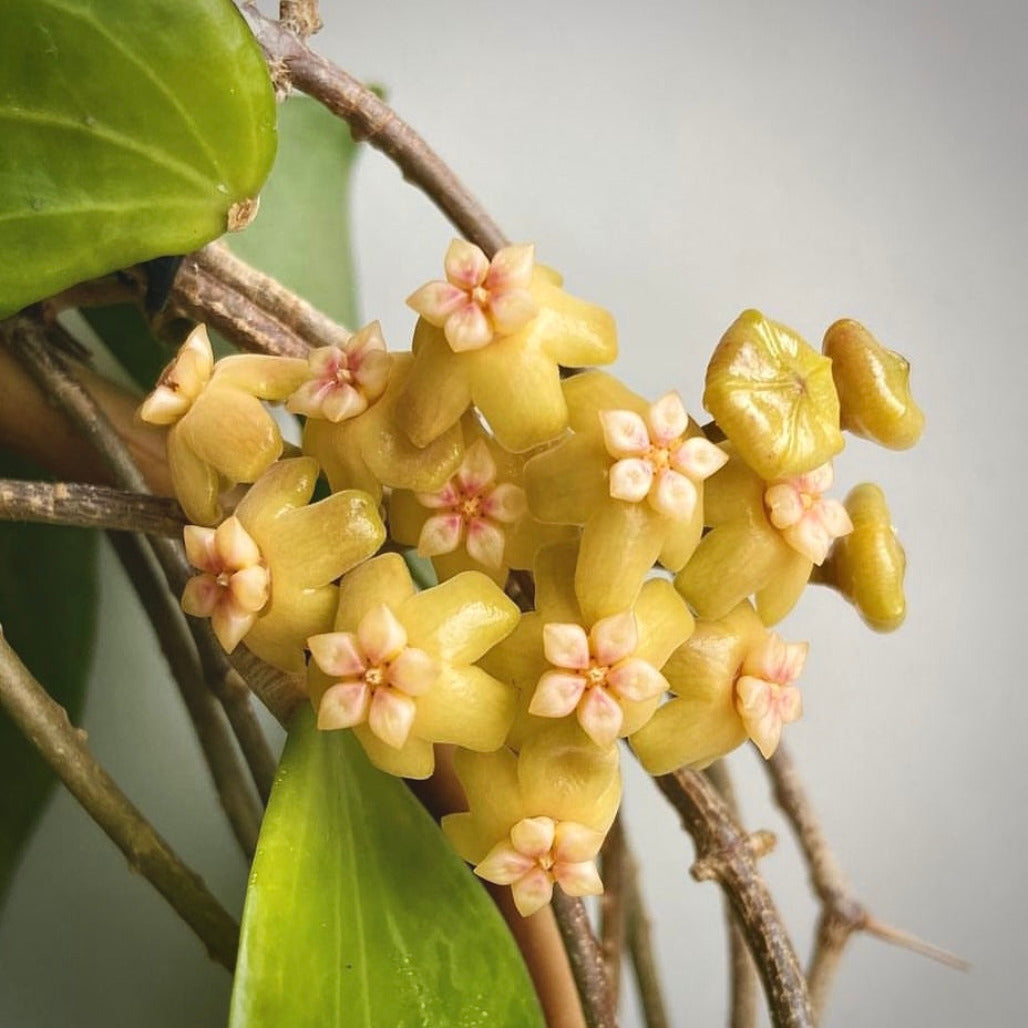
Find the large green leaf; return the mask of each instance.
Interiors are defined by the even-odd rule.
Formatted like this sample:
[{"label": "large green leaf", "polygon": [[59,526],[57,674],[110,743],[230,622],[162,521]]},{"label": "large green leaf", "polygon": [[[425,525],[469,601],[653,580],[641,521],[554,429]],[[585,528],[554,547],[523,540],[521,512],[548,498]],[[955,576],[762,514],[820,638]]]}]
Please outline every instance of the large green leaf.
[{"label": "large green leaf", "polygon": [[231,0],[5,0],[0,9],[0,206],[0,317],[81,280],[160,255],[184,253],[224,233],[232,205],[256,196],[274,158],[275,116],[273,93],[261,52]]},{"label": "large green leaf", "polygon": [[[0,522],[0,620],[5,636],[27,666],[75,721],[80,713],[90,663],[96,619],[96,534],[84,529]],[[0,850],[0,904],[4,897],[23,848],[56,781],[53,774],[32,745],[27,742],[4,712],[0,709]],[[34,470],[26,463],[0,450],[0,477],[34,477]]]},{"label": "large green leaf", "polygon": [[329,315],[354,328],[359,324],[350,240],[348,185],[357,148],[347,125],[311,98],[297,94],[281,105],[279,112],[279,148],[273,170],[262,192],[260,216],[245,230],[224,240],[237,255],[275,277]]},{"label": "large green leaf", "polygon": [[393,1028],[510,1026],[533,1028],[544,1025],[528,975],[504,922],[485,893],[445,842],[437,827],[401,781],[373,769],[350,732],[319,733],[307,708],[293,723],[262,830],[245,906],[229,1028]]}]

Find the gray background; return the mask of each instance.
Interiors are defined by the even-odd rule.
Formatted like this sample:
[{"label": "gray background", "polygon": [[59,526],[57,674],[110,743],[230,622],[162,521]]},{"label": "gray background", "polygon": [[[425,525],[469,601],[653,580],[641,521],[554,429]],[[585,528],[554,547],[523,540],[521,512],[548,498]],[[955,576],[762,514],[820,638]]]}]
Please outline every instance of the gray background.
[{"label": "gray background", "polygon": [[[909,556],[907,625],[893,636],[876,637],[835,596],[811,592],[782,632],[813,643],[804,686],[806,717],[786,734],[843,866],[876,914],[968,957],[975,969],[964,976],[869,939],[856,939],[839,975],[830,1025],[1011,1024],[1023,1021],[1025,799],[1021,753],[1028,705],[1023,680],[1023,474],[1024,303],[1025,13],[1021,3],[677,4],[656,2],[475,5],[440,3],[322,4],[329,25],[316,45],[360,77],[385,83],[395,107],[449,160],[514,240],[536,240],[540,257],[564,271],[570,290],[610,307],[618,319],[623,354],[615,370],[635,389],[655,397],[673,383],[698,415],[705,359],[726,326],[748,305],[790,324],[814,343],[837,316],[855,316],[913,361],[913,384],[930,421],[923,443],[912,453],[892,454],[853,440],[836,464],[840,493],[866,478],[884,485]],[[35,839],[0,927],[0,1025],[217,1025],[225,1016],[227,980],[71,801],[59,795]],[[241,904],[244,870],[223,827],[173,692],[155,661],[135,639],[148,631],[108,563],[102,596],[104,627],[86,718],[92,744],[142,808],[233,908]],[[675,1024],[712,1025],[723,1022],[725,958],[717,890],[688,879],[691,848],[649,782],[629,768],[625,806],[652,909]],[[356,239],[365,312],[380,317],[393,347],[404,347],[413,321],[401,298],[437,271],[451,232],[438,214],[377,154],[368,154],[356,177]],[[807,951],[814,912],[794,845],[769,803],[756,756],[744,751],[732,760],[749,824],[778,831],[780,848],[763,863],[800,948]]]}]

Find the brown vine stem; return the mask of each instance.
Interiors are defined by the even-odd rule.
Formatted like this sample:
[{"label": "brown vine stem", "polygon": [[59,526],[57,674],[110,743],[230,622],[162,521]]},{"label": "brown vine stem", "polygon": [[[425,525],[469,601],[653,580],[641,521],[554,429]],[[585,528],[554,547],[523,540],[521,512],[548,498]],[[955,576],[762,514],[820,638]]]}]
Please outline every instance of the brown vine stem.
[{"label": "brown vine stem", "polygon": [[748,836],[737,826],[719,793],[702,774],[685,769],[655,778],[659,787],[675,808],[695,844],[697,858],[690,872],[697,881],[718,881],[732,905],[762,980],[773,1023],[777,1028],[812,1028],[814,1023],[806,983],[790,939],[767,888],[756,867],[755,857],[768,851],[772,838],[766,833]]},{"label": "brown vine stem", "polygon": [[0,521],[18,521],[137,532],[179,538],[187,519],[174,499],[79,483],[61,483],[8,479],[0,479]]},{"label": "brown vine stem", "polygon": [[605,839],[601,852],[601,862],[604,890],[600,902],[601,946],[610,992],[610,1004],[614,1011],[618,1011],[621,973],[621,959],[625,944],[627,919],[625,889],[626,867],[625,863],[626,843],[623,823],[619,813],[615,819]]},{"label": "brown vine stem", "polygon": [[[725,899],[725,914],[729,940],[730,988],[731,1007],[730,1020],[731,1028],[755,1028],[758,1011],[756,970],[750,957],[742,931],[736,921],[730,903]],[[733,785],[726,763],[723,759],[712,764],[705,773],[724,800],[733,819],[740,824],[739,809]]]},{"label": "brown vine stem", "polygon": [[168,304],[169,313],[205,323],[221,332],[241,348],[254,352],[281,356],[305,358],[309,352],[308,344],[294,331],[262,308],[255,300],[231,287],[201,266],[195,253],[184,259],[177,273]]},{"label": "brown vine stem", "polygon": [[313,51],[295,34],[281,24],[260,14],[252,0],[236,0],[238,6],[265,52],[273,78],[281,82],[283,77],[293,86],[316,99],[349,124],[355,138],[365,140],[395,163],[405,179],[422,189],[458,230],[490,255],[507,243],[503,233],[459,179],[419,135],[374,93],[347,73]]},{"label": "brown vine stem", "polygon": [[[77,425],[102,457],[115,480],[122,488],[140,493],[150,492],[146,480],[125,444],[92,397],[70,371],[61,357],[49,349],[43,329],[31,318],[19,317],[8,321],[5,334],[8,344],[36,380],[52,397],[73,423]],[[228,689],[224,673],[208,676],[208,684],[218,697],[233,728],[256,785],[263,795],[269,789],[275,766],[275,759],[253,711],[248,692]],[[156,537],[149,540],[149,544],[170,583],[174,581],[188,568],[181,546],[167,538]],[[242,771],[233,759],[233,774],[242,777]],[[248,834],[240,825],[236,835],[245,839]],[[229,767],[227,758],[220,758],[217,766]],[[197,625],[192,621],[189,627],[196,640]],[[202,643],[198,640],[197,645],[203,658]],[[228,671],[227,660],[219,666]]]},{"label": "brown vine stem", "polygon": [[808,980],[815,1017],[819,1021],[823,1017],[830,991],[846,945],[854,932],[863,931],[885,941],[928,957],[954,969],[967,970],[970,964],[955,955],[877,920],[853,893],[829,845],[788,749],[781,744],[766,765],[774,796],[796,836],[807,863],[812,888],[822,907],[808,974]]},{"label": "brown vine stem", "polygon": [[260,826],[261,814],[244,777],[236,771],[233,751],[221,713],[212,694],[205,686],[202,668],[182,613],[169,592],[148,548],[138,535],[111,531],[109,539],[151,623],[160,646],[187,710],[208,764],[220,800],[242,850],[249,860],[254,856]]},{"label": "brown vine stem", "polygon": [[281,0],[279,18],[281,23],[292,32],[304,39],[317,32],[324,26],[320,16],[318,0]]},{"label": "brown vine stem", "polygon": [[339,346],[350,338],[351,332],[274,278],[235,256],[225,244],[214,242],[191,255],[195,265],[225,285],[258,304],[263,310],[297,335],[312,347]]},{"label": "brown vine stem", "polygon": [[231,971],[234,967],[239,935],[239,927],[208,890],[199,877],[185,865],[166,842],[132,804],[95,758],[84,740],[84,733],[70,725],[65,709],[54,702],[19,659],[0,631],[0,704],[47,761],[74,796],[127,857],[131,867],[144,875],[200,938],[212,958]]},{"label": "brown vine stem", "polygon": [[581,899],[566,895],[559,887],[554,889],[552,907],[570,962],[587,1024],[591,1028],[615,1028],[617,1021],[611,1001],[611,995],[602,953],[590,926],[587,912]]},{"label": "brown vine stem", "polygon": [[633,854],[626,844],[624,857],[625,865],[625,882],[626,924],[629,951],[646,1028],[669,1028],[670,1024],[653,948],[651,926],[639,883],[638,867]]}]

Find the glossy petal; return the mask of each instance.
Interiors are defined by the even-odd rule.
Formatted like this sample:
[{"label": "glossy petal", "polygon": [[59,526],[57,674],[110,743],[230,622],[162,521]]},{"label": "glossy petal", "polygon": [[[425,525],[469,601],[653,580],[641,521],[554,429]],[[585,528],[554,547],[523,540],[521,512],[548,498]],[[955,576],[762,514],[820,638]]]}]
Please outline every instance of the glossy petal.
[{"label": "glossy petal", "polygon": [[608,673],[607,682],[608,687],[623,699],[639,702],[649,700],[667,691],[668,683],[656,668],[646,661],[636,658],[630,658],[617,665]]},{"label": "glossy petal", "polygon": [[653,483],[654,473],[651,463],[640,458],[624,458],[612,465],[609,472],[609,495],[613,498],[632,503],[640,502],[647,497]]},{"label": "glossy petal", "polygon": [[603,885],[594,862],[590,860],[578,863],[557,863],[554,867],[553,872],[556,881],[567,895],[576,897],[603,894]]},{"label": "glossy petal", "polygon": [[396,749],[401,749],[408,739],[416,714],[417,708],[415,699],[393,690],[380,688],[375,691],[368,714],[368,724],[373,733],[388,745]]},{"label": "glossy petal", "polygon": [[354,727],[353,731],[372,764],[385,773],[409,779],[422,780],[431,776],[435,765],[434,749],[431,743],[413,736],[409,737],[404,746],[398,749],[381,740],[366,723]]},{"label": "glossy petal", "polygon": [[608,746],[616,740],[623,724],[624,714],[620,704],[603,688],[598,686],[589,689],[578,708],[578,719],[583,729],[596,744],[601,747]]},{"label": "glossy petal", "polygon": [[490,261],[478,246],[463,239],[455,238],[450,244],[444,258],[444,269],[448,281],[465,290],[470,290],[483,283],[490,268]]},{"label": "glossy petal", "polygon": [[221,507],[219,502],[220,480],[216,470],[198,457],[188,444],[180,423],[172,426],[166,437],[168,465],[175,495],[187,517],[197,525],[215,525],[221,518]]},{"label": "glossy petal", "polygon": [[527,510],[527,502],[525,490],[511,482],[501,482],[482,499],[482,512],[491,519],[507,524],[511,524],[523,516]]},{"label": "glossy petal", "polygon": [[233,570],[247,567],[261,561],[262,554],[257,544],[236,516],[227,518],[214,532],[214,548],[224,568]]},{"label": "glossy petal", "polygon": [[412,647],[405,647],[390,664],[387,677],[390,684],[402,692],[410,696],[420,696],[429,691],[437,682],[441,670],[438,662],[422,650]]},{"label": "glossy petal", "polygon": [[590,665],[590,650],[588,637],[583,627],[578,624],[548,623],[543,626],[543,646],[546,659],[555,667],[578,670],[587,670]]},{"label": "glossy petal", "polygon": [[447,513],[430,517],[424,522],[417,541],[417,548],[419,555],[429,557],[452,552],[460,545],[464,527],[464,523],[460,515]]},{"label": "glossy petal", "polygon": [[359,623],[357,634],[361,649],[372,666],[379,666],[394,659],[407,644],[407,635],[402,625],[386,604],[380,604],[365,615]]},{"label": "glossy petal", "polygon": [[224,591],[213,576],[208,573],[191,577],[185,584],[181,600],[181,605],[184,612],[192,616],[201,617],[210,617],[222,599]]},{"label": "glossy petal", "polygon": [[488,520],[479,518],[471,521],[467,526],[466,547],[468,553],[472,558],[488,568],[498,568],[502,564],[507,535]]},{"label": "glossy petal", "polygon": [[465,366],[454,367],[454,355],[441,331],[423,321],[418,323],[414,337],[415,355],[411,371],[404,379],[395,410],[399,425],[416,447],[426,447],[458,422],[472,402],[470,375]]},{"label": "glossy petal", "polygon": [[540,677],[529,707],[529,713],[541,717],[558,718],[567,716],[575,710],[585,690],[586,681],[582,676],[560,671],[548,671]]},{"label": "glossy petal", "polygon": [[215,543],[215,529],[193,525],[186,525],[183,530],[183,538],[186,555],[191,565],[200,569],[215,572],[220,571]]},{"label": "glossy petal", "polygon": [[513,720],[517,699],[513,689],[476,666],[452,667],[444,665],[431,689],[418,699],[418,712],[414,728],[416,735],[437,742],[454,744],[470,750],[493,751],[502,745]]},{"label": "glossy petal", "polygon": [[233,602],[242,610],[257,613],[267,604],[270,593],[270,577],[267,569],[261,565],[253,565],[237,572],[232,576],[229,586],[229,594]]},{"label": "glossy petal", "polygon": [[504,247],[497,251],[490,263],[483,282],[489,290],[497,289],[504,290],[528,287],[532,279],[535,247],[532,243]]},{"label": "glossy petal", "polygon": [[494,339],[494,332],[485,314],[478,305],[472,302],[467,302],[446,319],[444,330],[445,337],[451,348],[456,353],[479,350],[488,345]]},{"label": "glossy petal", "polygon": [[525,875],[536,866],[534,859],[518,850],[507,840],[497,844],[482,861],[475,866],[474,871],[479,877],[498,885],[510,885]]},{"label": "glossy petal", "polygon": [[631,655],[638,645],[638,626],[634,613],[629,610],[602,619],[595,623],[589,634],[590,643],[593,655],[599,664],[609,666]]},{"label": "glossy petal", "polygon": [[638,457],[646,453],[650,445],[650,436],[646,424],[641,416],[632,410],[600,410],[599,417],[602,428],[605,446],[609,454],[615,458]]},{"label": "glossy petal", "polygon": [[434,281],[423,285],[406,299],[406,304],[427,321],[436,326],[442,327],[450,315],[467,302],[467,294],[461,289],[448,282]]},{"label": "glossy petal", "polygon": [[371,700],[371,689],[362,681],[355,682],[343,682],[330,687],[324,694],[318,707],[317,723],[319,730],[332,730],[349,728],[367,721]]},{"label": "glossy petal", "polygon": [[345,575],[339,586],[339,600],[335,623],[337,629],[352,631],[371,610],[383,603],[397,611],[417,592],[402,556],[396,553],[385,553],[364,562]]},{"label": "glossy petal", "polygon": [[586,826],[570,821],[561,821],[556,825],[553,848],[556,860],[563,863],[578,863],[592,859],[598,854],[604,838],[604,834]]},{"label": "glossy petal", "polygon": [[654,442],[664,447],[682,435],[687,428],[689,419],[679,394],[673,390],[662,397],[651,406],[648,415],[648,420]]},{"label": "glossy petal", "polygon": [[464,493],[477,494],[496,479],[497,470],[495,462],[484,439],[478,439],[466,450],[463,459],[455,477]]},{"label": "glossy petal", "polygon": [[488,307],[489,313],[498,334],[509,335],[520,329],[539,314],[539,306],[529,289],[512,289],[491,296]]},{"label": "glossy petal", "polygon": [[608,493],[606,454],[600,439],[578,434],[531,458],[525,465],[525,482],[529,508],[534,516],[547,523],[573,525],[583,525]]},{"label": "glossy petal", "polygon": [[696,482],[705,480],[721,469],[728,461],[728,455],[724,450],[700,436],[688,439],[672,454],[671,461],[673,467]]},{"label": "glossy petal", "polygon": [[535,868],[511,885],[513,901],[518,912],[524,917],[531,916],[551,901],[553,888],[553,883],[550,877],[540,868]]},{"label": "glossy petal", "polygon": [[220,602],[211,613],[211,627],[220,644],[226,653],[231,653],[253,627],[257,619],[257,615],[249,611],[242,610],[230,602]]},{"label": "glossy petal", "polygon": [[314,662],[328,676],[339,679],[357,677],[363,674],[367,668],[355,634],[350,632],[333,632],[312,636],[307,641],[307,645],[310,650]]},{"label": "glossy petal", "polygon": [[518,852],[527,856],[537,859],[548,854],[554,845],[556,823],[550,817],[534,817],[521,820],[512,827],[510,835],[511,843]]},{"label": "glossy petal", "polygon": [[663,469],[657,474],[655,486],[649,498],[649,502],[654,509],[669,519],[685,522],[690,520],[697,505],[698,495],[696,487],[688,477],[670,469]]}]

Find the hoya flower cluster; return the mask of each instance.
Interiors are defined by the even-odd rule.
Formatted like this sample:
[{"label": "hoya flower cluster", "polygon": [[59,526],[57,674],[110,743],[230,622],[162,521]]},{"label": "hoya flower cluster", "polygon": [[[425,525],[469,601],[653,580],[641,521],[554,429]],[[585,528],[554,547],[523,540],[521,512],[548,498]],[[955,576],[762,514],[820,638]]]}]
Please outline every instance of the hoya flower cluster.
[{"label": "hoya flower cluster", "polygon": [[[903,558],[880,488],[861,484],[842,502],[829,495],[845,429],[900,449],[916,441],[923,419],[909,395],[906,363],[850,320],[831,326],[820,354],[789,329],[748,310],[725,333],[708,367],[704,403],[715,420],[701,428],[675,391],[644,399],[604,371],[560,372],[610,363],[618,355],[614,322],[607,312],[564,291],[561,276],[536,262],[532,246],[507,246],[492,257],[457,239],[444,256],[444,276],[417,289],[407,301],[418,314],[410,353],[390,353],[375,321],[340,345],[313,350],[307,360],[241,355],[214,361],[204,327],[196,327],[141,409],[143,419],[167,427],[168,456],[177,496],[189,516],[185,551],[197,571],[181,598],[186,613],[209,618],[226,651],[242,644],[275,667],[303,674],[320,729],[353,731],[375,766],[410,779],[433,774],[439,744],[450,744],[469,809],[444,818],[444,831],[482,878],[511,888],[516,906],[527,917],[549,902],[555,885],[576,897],[603,891],[595,860],[620,803],[619,740],[624,740],[650,773],[705,766],[749,739],[768,757],[803,706],[798,686],[808,644],[785,641],[772,630],[812,579],[837,588],[875,629],[892,629],[904,619]],[[302,450],[288,453],[269,403],[303,417]],[[439,584],[419,589],[403,553],[430,561]],[[325,498],[310,502],[323,476]]]}]

